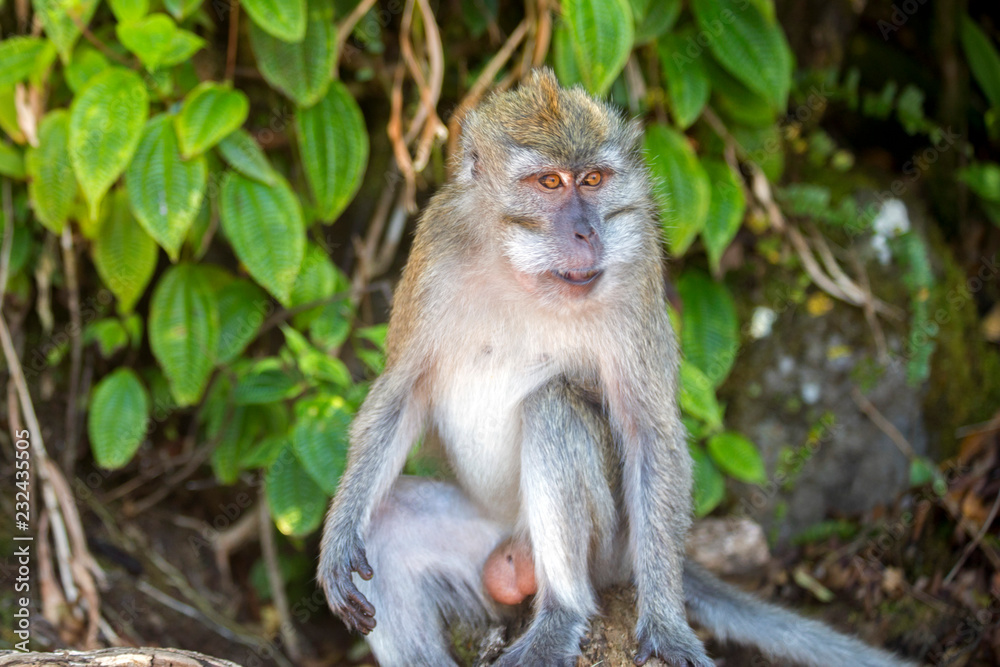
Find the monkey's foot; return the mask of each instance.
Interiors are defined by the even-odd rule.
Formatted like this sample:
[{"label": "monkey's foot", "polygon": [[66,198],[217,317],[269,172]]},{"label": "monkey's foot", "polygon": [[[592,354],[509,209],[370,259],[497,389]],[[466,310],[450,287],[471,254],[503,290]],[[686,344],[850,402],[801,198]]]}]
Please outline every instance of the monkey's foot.
[{"label": "monkey's foot", "polygon": [[671,626],[640,622],[640,626],[637,630],[638,648],[634,660],[635,665],[643,665],[654,655],[671,665],[678,667],[715,667],[715,663],[706,654],[702,643],[686,623],[678,623]]},{"label": "monkey's foot", "polygon": [[519,638],[493,663],[493,667],[575,667],[580,650],[580,642],[587,625],[587,619],[566,610],[549,608],[539,611],[526,632]]}]

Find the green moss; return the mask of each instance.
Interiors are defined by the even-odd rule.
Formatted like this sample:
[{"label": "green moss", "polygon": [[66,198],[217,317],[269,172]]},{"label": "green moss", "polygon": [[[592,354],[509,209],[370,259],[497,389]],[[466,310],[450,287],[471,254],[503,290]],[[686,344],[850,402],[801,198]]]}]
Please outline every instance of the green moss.
[{"label": "green moss", "polygon": [[[932,442],[940,443],[939,458],[946,458],[956,454],[958,443],[955,434],[957,428],[990,419],[1000,401],[1000,353],[982,337],[976,305],[976,294],[970,291],[965,272],[952,260],[950,253],[943,249],[939,254],[944,264],[942,279],[930,299],[929,314],[931,321],[937,324],[937,350],[932,359],[929,387],[924,403],[927,426],[932,435]],[[994,283],[1000,277],[993,276]],[[980,283],[972,282],[972,288]]]}]

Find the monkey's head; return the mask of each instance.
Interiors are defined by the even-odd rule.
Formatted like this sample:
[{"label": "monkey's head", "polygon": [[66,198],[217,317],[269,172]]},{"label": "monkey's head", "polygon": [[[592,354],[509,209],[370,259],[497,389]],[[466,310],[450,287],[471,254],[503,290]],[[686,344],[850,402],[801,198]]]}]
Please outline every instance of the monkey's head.
[{"label": "monkey's head", "polygon": [[624,119],[618,111],[579,88],[563,89],[549,69],[535,70],[517,89],[494,95],[468,116],[463,126],[462,148],[455,181],[471,199],[471,209],[484,212],[482,218],[466,222],[482,240],[499,239],[502,253],[523,286],[536,293],[583,298],[618,282],[640,258],[649,256],[649,238],[658,239],[647,172],[640,153],[640,124]]}]

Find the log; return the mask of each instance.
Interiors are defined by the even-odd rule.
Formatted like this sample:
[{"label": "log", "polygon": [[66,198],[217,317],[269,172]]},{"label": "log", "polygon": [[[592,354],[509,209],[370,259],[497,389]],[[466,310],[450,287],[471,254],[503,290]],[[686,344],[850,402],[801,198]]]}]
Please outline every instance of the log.
[{"label": "log", "polygon": [[52,667],[56,666],[73,667],[241,667],[237,663],[186,650],[163,648],[111,648],[85,652],[79,651],[33,652],[0,652],[0,667]]}]

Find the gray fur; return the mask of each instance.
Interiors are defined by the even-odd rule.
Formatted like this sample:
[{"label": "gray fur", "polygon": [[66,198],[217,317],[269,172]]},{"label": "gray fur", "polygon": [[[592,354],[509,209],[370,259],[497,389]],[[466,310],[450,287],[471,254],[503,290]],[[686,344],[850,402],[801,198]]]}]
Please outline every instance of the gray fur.
[{"label": "gray fur", "polygon": [[804,618],[775,605],[768,603],[722,582],[694,563],[687,562],[684,569],[684,589],[690,616],[720,640],[756,646],[771,657],[787,659],[808,667],[827,667],[843,665],[858,667],[900,667],[914,664],[901,660],[889,653],[869,646],[856,639],[838,633],[819,622]]}]

